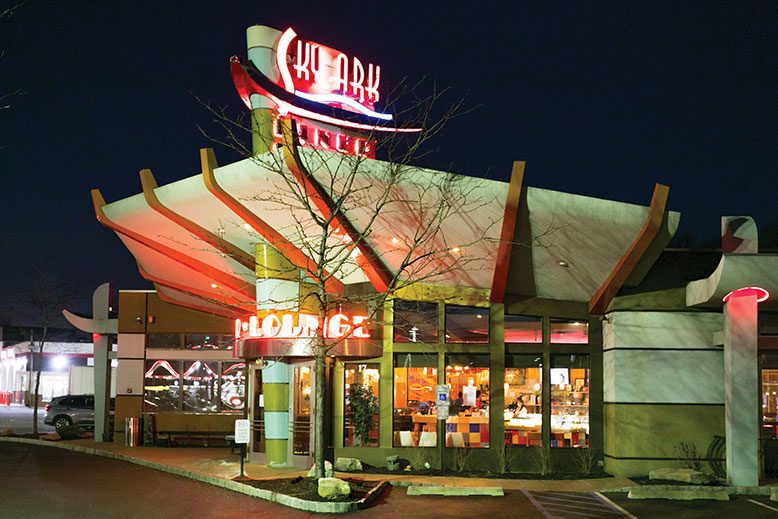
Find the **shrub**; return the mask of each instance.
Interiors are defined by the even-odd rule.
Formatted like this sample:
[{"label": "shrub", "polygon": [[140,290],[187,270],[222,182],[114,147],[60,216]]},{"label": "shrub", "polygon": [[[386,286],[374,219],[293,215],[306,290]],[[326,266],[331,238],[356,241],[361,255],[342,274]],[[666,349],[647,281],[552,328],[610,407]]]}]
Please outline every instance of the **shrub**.
[{"label": "shrub", "polygon": [[674,447],[679,460],[683,467],[697,471],[701,470],[701,465],[695,443],[689,442],[681,442]]}]

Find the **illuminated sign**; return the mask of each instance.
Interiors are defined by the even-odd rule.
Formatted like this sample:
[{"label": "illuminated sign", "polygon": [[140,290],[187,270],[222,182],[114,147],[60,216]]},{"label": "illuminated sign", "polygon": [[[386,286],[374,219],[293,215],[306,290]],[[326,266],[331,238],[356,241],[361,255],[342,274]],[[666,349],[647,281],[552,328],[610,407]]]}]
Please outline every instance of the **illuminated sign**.
[{"label": "illuminated sign", "polygon": [[379,112],[375,104],[380,101],[381,67],[327,46],[300,38],[292,28],[280,32],[273,29],[261,33],[273,35],[269,39],[255,42],[258,47],[275,49],[266,60],[244,61],[234,55],[230,60],[231,74],[237,91],[248,109],[254,108],[250,96],[257,94],[269,100],[274,109],[272,150],[283,142],[277,122],[282,119],[295,119],[301,145],[318,149],[362,157],[375,158],[376,141],[366,137],[374,132],[390,132],[413,133],[420,132],[421,128],[391,126],[393,115]]},{"label": "illuminated sign", "polygon": [[[311,121],[300,118],[290,116],[296,123],[300,145],[328,151],[332,151],[367,158],[375,158],[375,141],[364,138],[346,134],[328,129]],[[280,123],[283,118],[279,113],[274,114],[272,131],[273,141],[272,150],[277,149],[283,142],[283,135]]]},{"label": "illuminated sign", "polygon": [[364,65],[361,60],[320,44],[300,39],[292,28],[288,28],[278,40],[276,59],[283,86],[287,91],[307,100],[337,107],[386,121],[392,120],[392,115],[375,112],[374,105],[380,98],[379,89],[381,68],[371,63]]},{"label": "illuminated sign", "polygon": [[[246,321],[237,318],[235,322],[235,338],[242,338],[290,339],[315,337],[320,328],[318,317],[311,314],[284,312],[267,314],[263,319],[253,315]],[[324,338],[341,338],[370,339],[370,333],[366,326],[369,320],[366,315],[355,315],[350,317],[339,312],[325,319],[322,328]]]}]

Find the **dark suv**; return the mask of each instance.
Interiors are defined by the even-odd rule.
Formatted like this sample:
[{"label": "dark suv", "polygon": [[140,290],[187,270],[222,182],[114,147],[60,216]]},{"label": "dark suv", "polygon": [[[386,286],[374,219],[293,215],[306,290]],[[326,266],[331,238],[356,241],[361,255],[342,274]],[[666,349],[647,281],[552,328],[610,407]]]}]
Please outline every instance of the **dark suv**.
[{"label": "dark suv", "polygon": [[44,423],[48,425],[52,425],[59,431],[71,425],[94,425],[94,395],[67,395],[54,398],[45,408],[46,413],[44,419]]}]

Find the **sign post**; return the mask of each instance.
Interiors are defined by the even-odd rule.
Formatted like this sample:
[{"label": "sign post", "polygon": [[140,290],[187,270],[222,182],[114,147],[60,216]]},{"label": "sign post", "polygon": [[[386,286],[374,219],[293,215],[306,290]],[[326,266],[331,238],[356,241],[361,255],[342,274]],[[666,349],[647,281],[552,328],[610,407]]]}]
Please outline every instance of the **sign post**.
[{"label": "sign post", "polygon": [[449,417],[450,393],[450,384],[438,384],[436,387],[436,405],[438,424],[438,446],[441,471],[445,473],[445,464],[444,460],[446,435],[445,426],[445,420]]},{"label": "sign post", "polygon": [[240,461],[240,477],[244,478],[244,471],[245,449],[250,440],[250,420],[246,419],[236,419],[234,427],[235,443],[240,445],[241,450]]}]

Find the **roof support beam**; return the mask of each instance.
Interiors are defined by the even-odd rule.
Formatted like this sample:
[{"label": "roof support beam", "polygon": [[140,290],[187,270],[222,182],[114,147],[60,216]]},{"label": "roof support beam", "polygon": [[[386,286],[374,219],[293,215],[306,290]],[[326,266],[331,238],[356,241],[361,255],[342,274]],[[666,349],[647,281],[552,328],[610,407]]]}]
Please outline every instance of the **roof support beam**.
[{"label": "roof support beam", "polygon": [[186,267],[216,282],[232,289],[243,295],[250,301],[256,301],[255,286],[242,279],[236,277],[178,251],[122,226],[113,221],[104,214],[103,207],[106,203],[99,189],[92,189],[91,193],[93,204],[98,222],[117,233],[136,241],[152,249]]},{"label": "roof support beam", "polygon": [[255,271],[255,257],[226,240],[167,207],[160,201],[155,192],[157,185],[156,181],[150,169],[142,169],[139,174],[145,200],[150,207],[163,216],[186,230],[201,240],[207,243],[233,259],[251,271]]},{"label": "roof support beam", "polygon": [[505,205],[504,215],[490,295],[490,302],[494,304],[500,304],[504,302],[511,257],[513,248],[513,243],[525,168],[525,161],[514,161]]},{"label": "roof support beam", "polygon": [[589,303],[589,314],[594,315],[604,315],[613,299],[629,276],[660,230],[665,213],[670,187],[656,183],[645,224],[627,251],[614,268],[612,272],[595,293]]},{"label": "roof support beam", "polygon": [[164,293],[159,287],[166,288],[164,285],[160,284],[154,288],[157,288],[156,293],[160,300],[166,303],[186,308],[211,315],[217,315],[224,318],[233,319],[237,317],[237,315],[230,312],[207,307],[188,302],[182,301]]},{"label": "roof support beam", "polygon": [[160,285],[186,293],[189,295],[200,298],[210,303],[225,307],[225,312],[237,315],[243,315],[247,312],[252,314],[256,309],[256,303],[248,301],[242,301],[226,295],[213,293],[208,291],[202,290],[192,286],[184,285],[150,274],[139,263],[137,267],[141,276],[156,285]]},{"label": "roof support beam", "polygon": [[[214,172],[217,166],[216,158],[212,149],[204,148],[200,150],[201,167],[204,184],[209,191],[229,209],[248,224],[257,233],[298,268],[315,279],[316,264],[297,247],[238,200],[229,194],[217,181]],[[325,284],[326,290],[331,293],[341,293],[345,292],[345,286],[341,281],[330,275],[325,271],[322,276],[326,279]]]},{"label": "roof support beam", "polygon": [[282,127],[284,138],[283,150],[285,163],[292,174],[321,214],[323,218],[330,219],[330,224],[333,229],[340,229],[344,231],[359,252],[355,260],[364,273],[375,290],[381,293],[388,291],[392,285],[394,276],[369,244],[365,241],[364,237],[352,224],[340,210],[333,214],[334,204],[330,196],[304,165],[299,154],[299,142],[295,122],[291,119],[282,121]]}]

